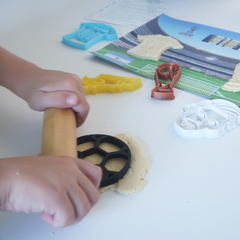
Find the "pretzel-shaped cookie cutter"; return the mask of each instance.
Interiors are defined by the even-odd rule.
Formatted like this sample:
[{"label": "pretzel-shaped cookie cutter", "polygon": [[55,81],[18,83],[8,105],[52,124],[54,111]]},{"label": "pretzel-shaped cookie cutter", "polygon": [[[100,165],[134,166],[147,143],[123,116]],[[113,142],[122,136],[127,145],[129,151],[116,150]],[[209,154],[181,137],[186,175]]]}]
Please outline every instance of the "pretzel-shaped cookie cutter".
[{"label": "pretzel-shaped cookie cutter", "polygon": [[[152,90],[151,95],[152,98],[163,100],[171,100],[175,99],[173,88],[179,79],[181,75],[180,67],[178,64],[172,63],[163,63],[165,64],[160,64],[157,68],[155,74],[155,79],[156,87]],[[163,86],[161,81],[158,78],[166,80],[170,80],[170,83],[166,84],[168,85]],[[164,73],[168,71],[170,72],[166,73]]]}]

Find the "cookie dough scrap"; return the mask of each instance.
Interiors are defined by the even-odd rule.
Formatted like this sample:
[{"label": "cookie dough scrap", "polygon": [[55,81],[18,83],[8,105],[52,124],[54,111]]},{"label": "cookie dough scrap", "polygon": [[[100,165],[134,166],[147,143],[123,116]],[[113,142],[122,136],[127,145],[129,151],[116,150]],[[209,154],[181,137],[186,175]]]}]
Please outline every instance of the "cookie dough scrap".
[{"label": "cookie dough scrap", "polygon": [[240,90],[240,62],[238,65],[237,63],[236,69],[235,67],[234,73],[232,77],[228,82],[221,86],[222,89],[226,91],[235,92],[239,92]]},{"label": "cookie dough scrap", "polygon": [[[107,191],[115,191],[119,193],[124,195],[128,195],[139,191],[143,189],[145,185],[144,180],[146,173],[148,169],[148,162],[144,154],[144,151],[142,147],[139,143],[134,137],[130,137],[125,134],[120,134],[115,136],[113,136],[118,138],[127,144],[130,149],[132,158],[131,159],[131,163],[129,169],[122,179],[121,179],[116,183],[99,189],[100,193]],[[113,159],[106,163],[105,167],[112,171],[120,171],[123,167],[125,163],[124,159]],[[118,151],[120,149],[116,146],[108,143],[103,143],[99,146],[105,151],[110,152]],[[86,157],[85,160],[94,164],[97,164],[101,162],[102,158],[99,154],[93,154],[93,155]],[[88,142],[78,146],[78,151],[82,151],[93,147],[93,143]]]},{"label": "cookie dough scrap", "polygon": [[135,47],[127,51],[127,54],[138,58],[152,60],[157,61],[159,60],[162,53],[170,48],[175,49],[182,49],[183,45],[181,44],[175,39],[169,36],[166,36],[159,34],[155,35],[139,35],[137,36],[137,40],[141,43]]}]

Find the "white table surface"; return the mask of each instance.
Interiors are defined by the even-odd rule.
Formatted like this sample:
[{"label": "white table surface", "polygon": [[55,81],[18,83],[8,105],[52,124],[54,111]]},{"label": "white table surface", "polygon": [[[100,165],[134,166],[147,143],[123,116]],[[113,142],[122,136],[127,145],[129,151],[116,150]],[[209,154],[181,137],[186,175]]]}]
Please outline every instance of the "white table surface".
[{"label": "white table surface", "polygon": [[[133,136],[141,143],[145,151],[150,167],[145,180],[146,186],[141,192],[128,196],[123,196],[114,192],[102,193],[98,203],[78,225],[61,229],[54,229],[42,221],[39,214],[8,213],[0,212],[0,240],[32,240],[69,239],[94,240],[125,239],[200,240],[223,240],[227,239],[236,240],[240,238],[240,167],[239,146],[240,126],[217,139],[183,139],[173,130],[173,121],[185,104],[201,101],[203,97],[175,89],[175,101],[160,101],[150,98],[150,92],[154,85],[154,81],[141,77],[143,86],[140,90],[118,94],[100,94],[87,96],[91,109],[86,122],[77,131],[78,136],[95,133],[100,133],[113,135],[123,133]],[[0,45],[15,54],[38,65],[42,68],[60,70],[74,73],[80,76],[94,77],[101,73],[106,73],[121,76],[135,76],[134,73],[94,56],[87,51],[77,50],[61,43],[62,36],[78,29],[81,22],[89,22],[83,17],[105,2],[94,0],[44,0],[40,1],[20,0],[0,0]],[[41,147],[42,113],[31,110],[26,103],[4,88],[0,87],[0,157],[8,157],[38,155]],[[239,14],[240,4],[239,0],[192,0],[178,12],[174,11],[174,0],[173,1],[173,14],[168,16],[239,32]],[[131,29],[119,26],[111,25],[117,30],[119,37],[130,31]],[[97,50],[109,43],[102,42],[90,49]]]}]

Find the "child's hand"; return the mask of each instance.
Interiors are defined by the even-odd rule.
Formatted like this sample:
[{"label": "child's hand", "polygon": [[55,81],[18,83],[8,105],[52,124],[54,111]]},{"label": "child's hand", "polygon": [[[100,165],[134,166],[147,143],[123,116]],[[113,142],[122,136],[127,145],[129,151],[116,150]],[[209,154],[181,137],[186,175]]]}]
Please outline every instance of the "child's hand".
[{"label": "child's hand", "polygon": [[22,97],[27,101],[29,105],[32,109],[40,111],[44,110],[49,107],[66,108],[72,108],[76,112],[77,126],[78,127],[83,124],[88,114],[89,109],[89,105],[86,100],[85,93],[82,84],[81,79],[76,75],[59,71],[38,69],[34,69],[30,74],[31,78],[30,81],[26,82],[22,88]]},{"label": "child's hand", "polygon": [[24,60],[14,55],[0,47],[0,85],[4,86],[26,101],[32,109],[42,111],[49,107],[66,108],[71,108],[76,112],[77,122],[77,128],[85,121],[89,110],[89,106],[86,100],[84,90],[80,78],[76,75],[59,71],[49,70],[45,70],[40,68],[34,64]]},{"label": "child's hand", "polygon": [[0,210],[6,211],[23,212],[28,213],[37,212],[41,212],[41,218],[54,227],[59,228],[75,224],[81,220],[89,211],[94,204],[98,201],[99,197],[98,188],[100,184],[102,172],[100,168],[83,160],[67,157],[38,156],[34,157],[25,157],[4,159],[0,159]]}]

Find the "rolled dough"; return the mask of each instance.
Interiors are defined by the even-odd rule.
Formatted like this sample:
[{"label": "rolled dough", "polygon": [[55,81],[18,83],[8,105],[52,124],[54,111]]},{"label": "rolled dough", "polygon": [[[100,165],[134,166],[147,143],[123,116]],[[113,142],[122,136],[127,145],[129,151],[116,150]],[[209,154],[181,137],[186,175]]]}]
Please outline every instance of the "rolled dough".
[{"label": "rolled dough", "polygon": [[[130,137],[125,134],[120,134],[115,136],[127,144],[130,149],[132,158],[131,159],[131,163],[129,169],[122,179],[120,179],[117,183],[98,189],[101,193],[109,190],[112,191],[116,191],[123,195],[127,195],[138,192],[143,189],[145,185],[144,180],[146,173],[148,169],[148,162],[144,154],[144,151],[142,147],[139,143],[134,137]],[[107,162],[105,166],[108,170],[117,171],[121,170],[125,164],[125,159],[117,158]],[[118,151],[120,149],[114,145],[108,143],[104,143],[99,146],[105,151],[110,152]],[[103,157],[97,154],[93,154],[93,155],[86,157],[85,160],[94,164],[100,163]],[[78,151],[82,151],[93,147],[93,142],[88,142],[78,146]]]},{"label": "rolled dough", "polygon": [[155,35],[139,35],[137,36],[137,40],[141,43],[135,47],[127,51],[127,54],[131,55],[138,58],[151,60],[158,61],[162,53],[170,48],[175,49],[182,49],[183,45],[181,44],[175,39],[169,36],[166,36],[159,34]]},{"label": "rolled dough", "polygon": [[236,69],[235,67],[234,73],[231,79],[229,79],[229,81],[220,87],[223,89],[223,90],[233,92],[239,92],[240,90],[240,62],[238,65],[237,63]]}]

